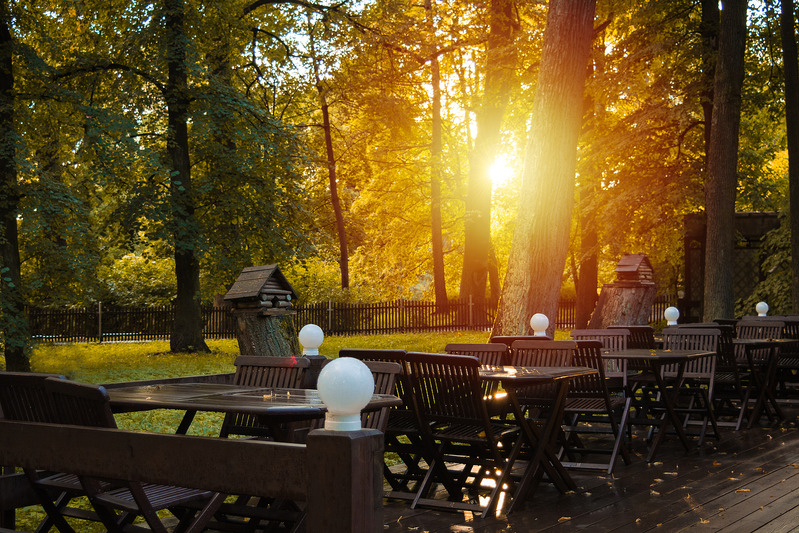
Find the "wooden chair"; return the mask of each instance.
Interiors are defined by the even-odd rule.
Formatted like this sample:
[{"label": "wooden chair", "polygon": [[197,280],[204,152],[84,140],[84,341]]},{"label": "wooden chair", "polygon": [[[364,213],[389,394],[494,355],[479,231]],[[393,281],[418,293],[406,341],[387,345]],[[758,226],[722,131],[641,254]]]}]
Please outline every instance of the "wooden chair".
[{"label": "wooden chair", "polygon": [[[425,478],[411,507],[426,506],[477,511],[485,518],[496,509],[499,495],[511,484],[512,465],[506,454],[519,437],[519,427],[515,424],[509,424],[491,419],[486,408],[479,371],[480,363],[477,358],[469,356],[421,353],[407,353],[408,376],[424,442],[433,458]],[[449,494],[449,500],[445,501],[424,497],[435,480],[443,483]],[[484,492],[490,493],[485,503],[472,503]],[[481,483],[487,478],[493,478],[494,486],[487,488]],[[465,491],[471,501],[463,501]]]},{"label": "wooden chair", "polygon": [[[735,356],[745,394],[737,428],[741,428],[747,412],[749,403],[759,394],[762,388],[767,386],[770,359],[774,354],[778,359],[778,348],[749,349],[742,345],[735,345]],[[785,329],[785,321],[767,319],[770,317],[753,317],[748,319],[741,319],[735,324],[736,338],[743,339],[782,339]],[[771,422],[774,418],[767,402],[763,411]],[[750,419],[749,426],[754,422]]]},{"label": "wooden chair", "polygon": [[[234,379],[235,385],[257,388],[300,388],[306,371],[311,361],[304,357],[238,356],[234,362],[236,368]],[[228,413],[224,418],[220,432],[220,437],[227,437],[231,435],[240,435],[267,438],[276,438],[276,432],[280,433],[279,440],[289,439],[293,428],[278,428],[266,426],[260,423],[256,416],[239,413]]]},{"label": "wooden chair", "polygon": [[[575,341],[533,340],[516,340],[511,347],[508,362],[509,366],[544,367],[571,366],[576,345]],[[528,417],[539,419],[548,417],[556,394],[556,387],[553,383],[516,388],[516,394],[520,405],[524,407]]]},{"label": "wooden chair", "polygon": [[[119,487],[109,489],[104,481],[94,478],[81,476],[80,480],[95,510],[108,530],[112,532],[122,532],[130,529],[131,521],[137,516],[142,516],[152,531],[167,533],[167,529],[155,512],[169,508],[179,518],[178,531],[200,532],[224,499],[224,495],[203,490],[121,480],[114,481]],[[62,424],[108,428],[113,430],[117,427],[111,409],[108,395],[104,387],[73,382],[68,380],[48,378],[44,381],[45,389],[54,406],[55,422]],[[206,502],[206,508],[198,514],[180,506],[200,500]]]},{"label": "wooden chair", "polygon": [[[48,474],[27,468],[23,470],[47,516],[37,527],[37,531],[49,531],[53,526],[63,533],[74,533],[74,529],[64,518],[68,517],[94,521],[101,521],[94,512],[68,505],[75,499],[86,495],[78,477],[72,474],[58,473]],[[51,398],[45,390],[45,380],[49,378],[58,379],[67,379],[62,375],[42,373],[0,372],[0,411],[5,419],[20,421],[51,423],[55,422],[55,413]]]},{"label": "wooden chair", "polygon": [[[631,334],[629,329],[625,328],[614,328],[612,329],[576,329],[571,331],[569,336],[576,341],[583,340],[595,340],[601,342],[604,349],[619,350],[627,350],[630,346]],[[608,387],[611,392],[622,392],[627,391],[626,394],[630,394],[628,383],[628,369],[627,361],[623,359],[605,359],[605,377],[609,380]]]},{"label": "wooden chair", "polygon": [[457,355],[468,355],[477,357],[481,365],[486,366],[502,366],[507,357],[508,351],[508,346],[503,343],[450,343],[445,346],[445,353]]},{"label": "wooden chair", "polygon": [[[610,396],[604,374],[605,365],[602,356],[602,344],[598,341],[577,341],[573,357],[573,365],[597,369],[598,373],[577,378],[571,382],[565,408],[566,424],[563,428],[564,436],[562,440],[563,450],[562,457],[566,457],[569,461],[562,461],[563,466],[570,468],[602,470],[612,475],[620,453],[625,464],[630,464],[631,460],[628,450],[624,443],[624,436],[631,403],[631,397]],[[597,455],[606,455],[610,458],[604,463],[587,461]],[[611,444],[607,447],[606,440],[597,436],[603,434],[611,435]]]},{"label": "wooden chair", "polygon": [[[684,330],[709,329],[718,331],[717,357],[712,400],[717,421],[720,426],[728,426],[737,427],[745,395],[745,386],[742,380],[740,366],[736,360],[735,351],[733,341],[735,337],[735,326],[728,324],[721,324],[717,322],[701,323],[681,324],[672,327]],[[732,416],[733,422],[723,420]]]},{"label": "wooden chair", "polygon": [[515,341],[520,340],[554,340],[549,336],[520,335],[518,336],[493,336],[489,338],[489,343],[494,344],[505,344],[509,349]]},{"label": "wooden chair", "polygon": [[405,467],[402,471],[392,467],[384,461],[384,476],[391,489],[385,492],[386,497],[397,499],[411,500],[416,497],[418,487],[426,474],[429,457],[424,457],[425,449],[422,443],[422,438],[410,391],[410,386],[407,380],[405,357],[407,353],[405,350],[381,349],[341,349],[338,357],[353,357],[366,362],[390,362],[400,365],[400,371],[395,377],[393,393],[403,401],[402,405],[389,410],[384,432],[384,458],[395,453]]},{"label": "wooden chair", "polygon": [[678,387],[679,395],[690,399],[686,407],[678,406],[677,411],[685,415],[685,424],[686,430],[692,422],[691,417],[695,415],[702,417],[700,422],[699,445],[703,442],[708,423],[713,427],[714,436],[718,439],[720,435],[713,406],[717,359],[721,334],[720,328],[682,328],[665,328],[663,332],[664,348],[671,350],[702,350],[716,353],[716,357],[708,357],[692,360],[685,365],[682,377],[683,383],[674,382],[677,375],[677,367],[673,365],[664,367],[663,375],[667,383],[672,380],[672,386]]},{"label": "wooden chair", "polygon": [[614,330],[616,329],[627,330],[630,334],[627,341],[627,348],[634,349],[654,349],[656,346],[654,335],[654,327],[647,325],[616,325],[614,326],[608,326],[607,329]]},{"label": "wooden chair", "polygon": [[[467,355],[477,357],[481,365],[486,366],[503,366],[508,356],[508,346],[503,343],[450,343],[445,346],[445,353],[457,355]],[[493,399],[496,395],[499,388],[499,382],[484,381],[484,392],[486,397]],[[493,409],[493,412],[503,413],[505,406],[498,406]]]}]

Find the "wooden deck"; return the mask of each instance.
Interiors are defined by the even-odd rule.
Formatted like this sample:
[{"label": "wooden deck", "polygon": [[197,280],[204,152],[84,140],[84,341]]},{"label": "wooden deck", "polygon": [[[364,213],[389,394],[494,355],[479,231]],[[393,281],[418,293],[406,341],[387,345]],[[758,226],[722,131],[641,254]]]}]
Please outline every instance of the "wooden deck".
[{"label": "wooden deck", "polygon": [[647,464],[644,459],[646,447],[642,439],[635,438],[632,445],[633,461],[630,465],[618,464],[614,476],[573,472],[580,491],[562,495],[551,485],[542,483],[524,509],[508,516],[501,512],[496,518],[481,519],[468,512],[450,512],[419,509],[411,510],[407,502],[385,501],[385,532],[394,533],[414,531],[431,533],[567,531],[584,530],[593,532],[616,531],[676,531],[691,530],[785,532],[799,532],[799,404],[793,403],[785,407],[786,421],[779,426],[737,431],[722,427],[722,440],[707,439],[703,447],[685,454],[676,437],[669,437],[658,451],[657,463]]}]

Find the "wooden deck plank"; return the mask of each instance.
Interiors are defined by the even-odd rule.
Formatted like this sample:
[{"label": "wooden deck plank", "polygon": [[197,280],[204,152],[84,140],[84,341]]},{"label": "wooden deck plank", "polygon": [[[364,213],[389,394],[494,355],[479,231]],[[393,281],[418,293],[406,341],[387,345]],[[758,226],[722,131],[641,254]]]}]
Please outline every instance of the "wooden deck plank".
[{"label": "wooden deck plank", "polygon": [[432,533],[460,531],[481,532],[572,531],[582,529],[598,532],[609,531],[690,530],[739,531],[799,531],[799,428],[797,421],[799,406],[790,405],[785,407],[788,420],[779,427],[765,427],[737,432],[724,428],[721,441],[707,443],[700,449],[685,453],[677,440],[669,437],[660,450],[658,463],[647,464],[643,459],[645,445],[639,438],[634,441],[634,459],[631,465],[619,465],[614,476],[574,472],[579,491],[563,495],[546,482],[539,487],[534,498],[519,512],[485,519],[473,518],[470,513],[429,510],[409,510],[407,502],[386,502],[384,523],[386,532],[428,531]]}]

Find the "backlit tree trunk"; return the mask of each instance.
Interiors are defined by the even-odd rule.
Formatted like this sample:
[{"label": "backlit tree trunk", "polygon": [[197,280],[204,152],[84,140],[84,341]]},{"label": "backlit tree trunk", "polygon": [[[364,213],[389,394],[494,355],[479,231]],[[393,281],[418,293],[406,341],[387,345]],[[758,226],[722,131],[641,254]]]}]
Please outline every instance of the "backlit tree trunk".
[{"label": "backlit tree trunk", "polygon": [[170,338],[170,348],[172,352],[195,351],[209,351],[203,337],[203,325],[200,302],[199,263],[198,259],[199,227],[195,219],[195,210],[190,170],[187,120],[189,103],[188,94],[188,79],[185,61],[187,36],[184,31],[184,8],[182,0],[165,0],[166,21],[168,80],[165,92],[165,97],[168,110],[168,126],[167,149],[173,173],[170,185],[170,191],[172,200],[175,268],[177,283],[177,293],[175,309],[175,320]]},{"label": "backlit tree trunk", "polygon": [[493,335],[517,335],[530,333],[529,320],[533,313],[542,312],[548,316],[552,328],[557,310],[563,270],[568,250],[571,217],[573,208],[577,142],[582,123],[583,99],[595,10],[595,0],[551,0],[549,6],[542,56],[533,109],[533,121],[525,162],[518,216],[497,318]]},{"label": "backlit tree trunk", "polygon": [[785,83],[785,104],[787,139],[787,145],[789,157],[788,173],[789,177],[790,216],[792,271],[791,283],[792,289],[792,313],[799,313],[799,60],[797,56],[797,47],[795,29],[794,6],[793,0],[781,0],[781,35],[783,54],[783,63]]},{"label": "backlit tree trunk", "polygon": [[715,75],[713,112],[705,189],[705,202],[707,217],[707,228],[705,252],[704,321],[710,321],[717,318],[732,318],[734,313],[733,268],[735,205],[737,182],[737,168],[741,103],[741,89],[743,83],[747,1],[743,0],[726,0],[721,11],[720,19],[719,52]]},{"label": "backlit tree trunk", "polygon": [[15,157],[16,150],[14,112],[13,41],[10,31],[9,22],[10,14],[6,0],[0,0],[0,225],[2,229],[0,236],[0,333],[3,341],[6,369],[10,371],[30,371],[30,363],[27,352],[29,332],[21,290],[21,279],[17,221],[20,197]]},{"label": "backlit tree trunk", "polygon": [[459,297],[463,300],[471,296],[478,309],[484,310],[486,295],[486,282],[489,271],[492,186],[490,168],[494,161],[500,137],[500,128],[515,76],[516,50],[513,45],[514,15],[514,0],[492,0],[490,7],[490,27],[488,39],[484,96],[476,115],[477,133],[470,160],[465,220],[464,257]]},{"label": "backlit tree trunk", "polygon": [[434,13],[432,0],[425,0],[425,8],[429,33],[430,45],[431,82],[433,95],[432,111],[430,175],[431,189],[431,211],[433,270],[436,308],[438,312],[445,312],[448,308],[443,250],[443,235],[441,209],[441,169],[442,135],[440,71],[434,28]]}]

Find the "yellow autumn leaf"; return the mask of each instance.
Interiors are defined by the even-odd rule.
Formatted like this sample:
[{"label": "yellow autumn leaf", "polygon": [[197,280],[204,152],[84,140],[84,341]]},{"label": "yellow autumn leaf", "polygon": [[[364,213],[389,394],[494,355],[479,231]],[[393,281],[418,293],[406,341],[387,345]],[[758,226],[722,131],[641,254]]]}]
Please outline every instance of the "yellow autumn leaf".
[{"label": "yellow autumn leaf", "polygon": [[560,517],[558,521],[561,522],[567,521],[571,519],[571,517],[563,516],[561,517]]},{"label": "yellow autumn leaf", "polygon": [[746,488],[744,489],[737,489],[736,492],[738,493],[749,492],[752,490],[747,488]]}]

